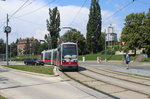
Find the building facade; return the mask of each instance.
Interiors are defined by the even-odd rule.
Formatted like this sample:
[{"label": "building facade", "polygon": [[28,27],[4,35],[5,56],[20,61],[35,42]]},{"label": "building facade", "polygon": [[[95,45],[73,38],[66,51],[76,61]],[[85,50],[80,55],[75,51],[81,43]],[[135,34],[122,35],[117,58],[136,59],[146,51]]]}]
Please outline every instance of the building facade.
[{"label": "building facade", "polygon": [[31,52],[32,44],[34,42],[38,42],[38,40],[32,37],[33,38],[20,39],[18,42],[17,46],[17,50],[18,56],[24,55],[25,54],[25,50],[28,44],[29,50],[30,52],[28,54],[30,53],[31,54],[34,52]]},{"label": "building facade", "polygon": [[112,27],[111,23],[107,30],[106,36],[106,40],[107,46],[113,46],[115,42],[118,42],[117,37],[117,33],[114,33],[114,27]]}]

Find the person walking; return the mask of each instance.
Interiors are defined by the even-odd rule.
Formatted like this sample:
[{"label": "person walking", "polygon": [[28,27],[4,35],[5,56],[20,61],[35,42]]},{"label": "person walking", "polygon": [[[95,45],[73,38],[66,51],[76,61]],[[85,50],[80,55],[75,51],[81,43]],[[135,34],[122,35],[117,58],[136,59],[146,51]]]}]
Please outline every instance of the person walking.
[{"label": "person walking", "polygon": [[125,55],[127,67],[126,69],[129,69],[130,57],[128,54],[128,52],[126,52],[126,55]]}]

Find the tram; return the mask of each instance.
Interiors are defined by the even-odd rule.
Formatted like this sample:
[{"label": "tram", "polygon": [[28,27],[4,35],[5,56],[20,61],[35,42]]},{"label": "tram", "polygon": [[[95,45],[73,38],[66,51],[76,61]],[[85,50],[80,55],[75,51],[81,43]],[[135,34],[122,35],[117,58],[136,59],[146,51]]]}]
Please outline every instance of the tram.
[{"label": "tram", "polygon": [[59,69],[60,70],[77,70],[78,72],[78,50],[77,43],[69,42],[65,42],[67,43],[61,43],[58,47],[58,48],[45,51],[42,51],[42,60],[46,63],[52,65],[56,65]]}]

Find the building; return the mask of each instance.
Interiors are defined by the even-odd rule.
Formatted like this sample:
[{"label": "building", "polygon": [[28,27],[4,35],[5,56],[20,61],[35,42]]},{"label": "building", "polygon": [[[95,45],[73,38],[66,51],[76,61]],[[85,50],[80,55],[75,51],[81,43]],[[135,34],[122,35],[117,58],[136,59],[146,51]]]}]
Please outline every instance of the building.
[{"label": "building", "polygon": [[106,40],[107,46],[111,46],[114,45],[115,42],[118,42],[117,37],[117,33],[114,33],[114,27],[112,27],[111,23],[107,30],[106,36]]},{"label": "building", "polygon": [[26,44],[27,46],[27,43],[29,43],[28,46],[29,44],[30,49],[29,47],[30,51],[30,54],[34,53],[32,52],[31,51],[32,43],[34,42],[38,42],[38,40],[32,37],[33,38],[20,39],[18,42],[17,46],[17,50],[18,56],[24,55]]}]

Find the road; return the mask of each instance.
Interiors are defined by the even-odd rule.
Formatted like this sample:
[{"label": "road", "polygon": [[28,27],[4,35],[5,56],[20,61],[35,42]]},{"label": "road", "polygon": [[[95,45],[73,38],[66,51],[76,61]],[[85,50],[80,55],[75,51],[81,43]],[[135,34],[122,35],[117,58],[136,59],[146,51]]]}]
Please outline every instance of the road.
[{"label": "road", "polygon": [[[88,88],[81,86],[75,86],[75,84],[70,84],[71,81],[68,79],[63,79],[59,77],[42,76],[38,75],[34,75],[16,71],[9,69],[5,69],[7,68],[0,67],[0,94],[3,95],[4,95],[11,99],[98,99],[106,99],[104,98],[110,99],[110,97],[107,97],[107,95],[100,93]],[[121,70],[130,72],[131,70],[132,74],[134,70],[139,70],[138,73],[141,72],[143,75],[143,71],[142,73],[141,70],[150,72],[149,71],[150,69],[150,65],[148,64],[133,64],[129,65],[131,66],[129,70],[126,70],[124,65],[112,63],[108,63],[107,65],[103,64],[100,64],[95,61],[91,61],[93,62],[80,62],[80,65],[83,66],[88,66],[94,68],[106,68],[113,69],[121,71]],[[12,64],[16,64],[20,65],[24,63],[12,62],[10,63]],[[144,75],[147,74],[149,73],[144,73]],[[4,64],[6,63],[2,63],[0,64]]]},{"label": "road", "polygon": [[[19,72],[15,70],[8,69],[1,67],[0,68],[0,94],[8,97],[8,99],[96,99],[97,97],[89,93],[88,92],[74,86],[73,86],[67,82],[69,82],[69,80],[64,80],[58,76],[57,77],[43,76],[28,74],[23,72]],[[99,93],[96,94],[100,94],[99,97],[101,97],[101,94]],[[94,91],[93,93],[95,93]],[[103,95],[102,96],[103,98]]]}]

